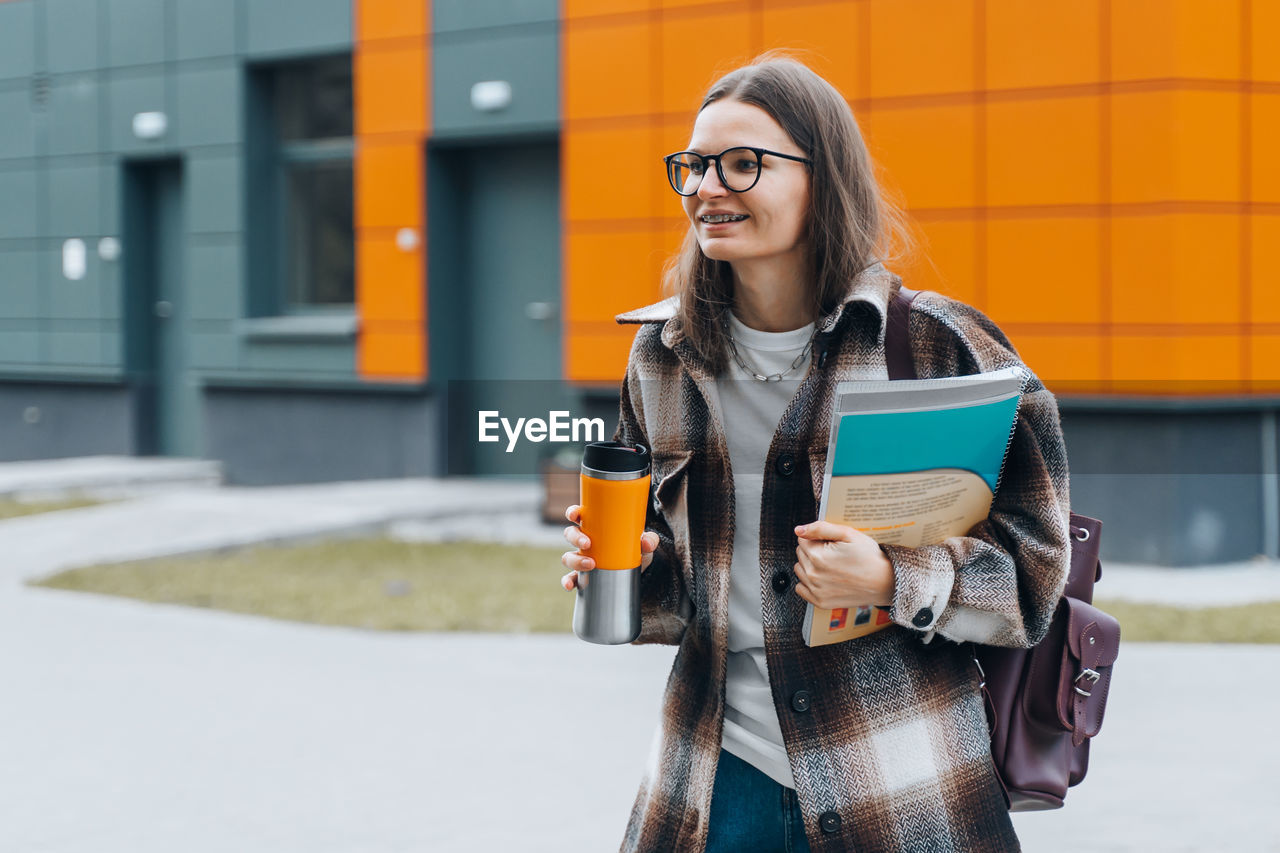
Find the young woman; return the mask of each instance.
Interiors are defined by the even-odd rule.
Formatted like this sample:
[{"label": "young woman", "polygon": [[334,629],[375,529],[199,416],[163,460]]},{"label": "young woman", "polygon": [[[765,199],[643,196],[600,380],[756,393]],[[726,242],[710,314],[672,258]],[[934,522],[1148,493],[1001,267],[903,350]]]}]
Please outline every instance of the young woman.
[{"label": "young woman", "polygon": [[[991,758],[978,674],[960,642],[1029,647],[1045,634],[1069,568],[1067,460],[1055,399],[1034,376],[1027,385],[999,491],[987,520],[943,544],[916,548],[878,544],[853,528],[816,520],[835,386],[842,379],[887,378],[883,336],[889,299],[902,282],[881,263],[901,219],[880,195],[858,126],[843,96],[803,65],[790,60],[765,59],[722,77],[705,96],[685,151],[667,156],[667,176],[690,222],[689,238],[668,274],[672,298],[617,318],[641,325],[630,352],[616,439],[646,444],[653,453],[653,496],[642,541],[642,642],[679,644],[653,752],[622,845],[628,851],[1002,851],[1019,849]],[[907,331],[919,377],[962,375],[1022,364],[1006,336],[980,311],[939,293],[924,292],[914,300]],[[857,640],[810,649],[799,634],[807,601],[823,607],[886,606],[896,626]],[[594,566],[578,550],[564,553],[566,590]],[[577,526],[569,526],[565,538],[579,550],[589,545]]]}]

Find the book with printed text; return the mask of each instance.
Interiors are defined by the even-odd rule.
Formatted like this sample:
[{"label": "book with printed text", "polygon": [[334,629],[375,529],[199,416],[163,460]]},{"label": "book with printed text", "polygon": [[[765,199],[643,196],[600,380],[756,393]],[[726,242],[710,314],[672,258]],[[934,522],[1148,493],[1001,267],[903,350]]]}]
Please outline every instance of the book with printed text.
[{"label": "book with printed text", "polygon": [[[1029,373],[1021,367],[1012,367],[975,375],[935,379],[846,381],[837,386],[818,518],[858,529],[879,543],[918,547],[937,544],[951,537],[962,536],[988,516],[1016,424],[1018,407]],[[802,631],[806,646],[824,645],[864,636],[892,625],[887,609],[875,606],[829,609],[807,605]]]}]

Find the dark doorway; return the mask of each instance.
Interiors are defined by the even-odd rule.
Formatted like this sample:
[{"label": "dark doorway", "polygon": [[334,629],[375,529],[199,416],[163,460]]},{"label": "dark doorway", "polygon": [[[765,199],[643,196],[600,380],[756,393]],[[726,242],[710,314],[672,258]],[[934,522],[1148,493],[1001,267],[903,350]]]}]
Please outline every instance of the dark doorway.
[{"label": "dark doorway", "polygon": [[125,365],[134,399],[135,451],[138,455],[200,456],[198,389],[189,380],[186,350],[185,318],[187,314],[182,283],[182,164],[176,159],[127,162],[123,167],[123,274]]}]

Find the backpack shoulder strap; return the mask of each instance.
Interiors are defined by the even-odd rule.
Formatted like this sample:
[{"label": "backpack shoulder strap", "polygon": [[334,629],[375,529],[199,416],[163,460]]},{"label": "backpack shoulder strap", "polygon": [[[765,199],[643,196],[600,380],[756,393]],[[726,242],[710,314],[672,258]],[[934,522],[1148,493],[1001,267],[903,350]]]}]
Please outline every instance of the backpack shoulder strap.
[{"label": "backpack shoulder strap", "polygon": [[885,344],[886,363],[890,380],[917,379],[908,334],[908,320],[912,300],[918,295],[918,291],[910,290],[904,286],[895,291],[890,300],[886,321]]}]

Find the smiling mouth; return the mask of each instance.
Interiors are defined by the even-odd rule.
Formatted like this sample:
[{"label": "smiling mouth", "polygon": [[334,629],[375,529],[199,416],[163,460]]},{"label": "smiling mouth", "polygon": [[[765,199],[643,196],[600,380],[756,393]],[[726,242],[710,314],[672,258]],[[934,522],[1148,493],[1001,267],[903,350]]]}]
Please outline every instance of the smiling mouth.
[{"label": "smiling mouth", "polygon": [[742,221],[750,217],[746,215],[737,214],[733,215],[706,215],[699,217],[702,222],[708,224],[717,224],[721,223]]}]

